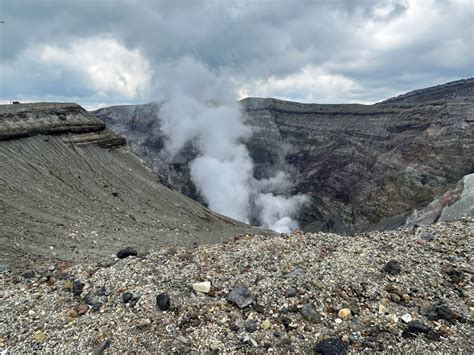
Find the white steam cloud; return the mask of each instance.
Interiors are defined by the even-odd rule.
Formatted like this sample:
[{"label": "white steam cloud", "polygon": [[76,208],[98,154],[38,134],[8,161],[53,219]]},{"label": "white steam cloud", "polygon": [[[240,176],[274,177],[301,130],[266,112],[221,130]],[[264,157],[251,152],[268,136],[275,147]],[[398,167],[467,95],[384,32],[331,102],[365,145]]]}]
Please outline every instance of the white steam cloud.
[{"label": "white steam cloud", "polygon": [[157,71],[158,91],[164,103],[160,111],[160,117],[162,121],[162,130],[166,137],[166,149],[170,159],[178,153],[188,144],[192,144],[199,154],[190,164],[191,178],[199,193],[208,204],[210,209],[243,222],[257,222],[260,226],[284,233],[288,233],[299,226],[295,219],[301,206],[309,201],[305,195],[287,196],[282,195],[292,185],[289,176],[283,172],[278,172],[273,178],[257,180],[253,177],[253,162],[244,143],[251,136],[251,130],[244,123],[234,90],[229,81],[221,78],[192,57],[184,57],[178,61],[161,65]]}]

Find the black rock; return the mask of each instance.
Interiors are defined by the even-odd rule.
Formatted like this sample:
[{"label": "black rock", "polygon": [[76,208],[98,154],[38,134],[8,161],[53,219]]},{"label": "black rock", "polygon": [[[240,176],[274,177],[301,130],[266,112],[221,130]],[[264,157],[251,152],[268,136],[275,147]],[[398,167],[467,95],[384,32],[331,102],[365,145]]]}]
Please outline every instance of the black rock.
[{"label": "black rock", "polygon": [[122,299],[124,303],[129,303],[133,298],[133,293],[129,292],[126,292],[122,294]]},{"label": "black rock", "polygon": [[289,288],[288,288],[285,294],[287,298],[296,297],[299,295],[299,294],[296,288],[291,287]]},{"label": "black rock", "polygon": [[258,313],[262,314],[266,311],[265,310],[264,306],[259,304],[256,304],[252,306],[253,310],[254,310]]},{"label": "black rock", "polygon": [[99,288],[96,293],[97,296],[108,296],[110,295],[110,291],[109,291],[103,286]]},{"label": "black rock", "polygon": [[454,321],[459,318],[456,313],[453,312],[446,304],[442,303],[437,303],[433,305],[424,310],[422,310],[422,314],[426,316],[428,319],[437,321],[438,320],[443,319],[452,323],[456,322]]},{"label": "black rock", "polygon": [[257,322],[254,320],[247,320],[244,324],[244,328],[247,332],[252,333],[256,331],[257,329]]},{"label": "black rock", "polygon": [[410,321],[407,325],[406,331],[410,333],[428,333],[431,329],[432,328],[417,320],[413,320],[415,321]]},{"label": "black rock", "polygon": [[32,270],[25,270],[22,274],[23,277],[29,279],[33,278],[35,276],[35,272]]},{"label": "black rock", "polygon": [[233,324],[230,324],[229,329],[232,331],[236,332],[240,329],[235,323],[231,323]]},{"label": "black rock", "polygon": [[286,331],[290,331],[294,329],[295,329],[291,324],[292,322],[290,318],[283,316],[280,318],[284,326]]},{"label": "black rock", "polygon": [[169,294],[165,293],[162,293],[156,296],[156,302],[157,306],[160,310],[165,311],[169,309],[170,307],[170,298]]},{"label": "black rock", "polygon": [[346,354],[346,347],[344,343],[337,337],[332,337],[334,338],[329,338],[319,341],[316,345],[314,349],[314,353],[316,354],[333,355]]},{"label": "black rock", "polygon": [[97,311],[96,312],[100,310],[102,306],[102,303],[100,302],[96,302],[91,305],[93,311]]},{"label": "black rock", "polygon": [[239,284],[234,287],[229,294],[227,298],[228,300],[229,301],[237,305],[241,309],[246,307],[253,303],[253,298],[251,293],[248,289],[248,288],[243,285]]},{"label": "black rock", "polygon": [[384,267],[382,271],[391,275],[396,275],[400,273],[401,271],[401,265],[398,261],[394,260],[390,260]]},{"label": "black rock", "polygon": [[136,249],[132,247],[127,247],[123,249],[122,249],[117,253],[117,257],[120,259],[126,258],[130,256],[137,256],[138,253]]},{"label": "black rock", "polygon": [[300,309],[300,313],[301,315],[304,319],[313,323],[317,323],[320,321],[320,317],[319,313],[315,311],[311,305],[307,304]]},{"label": "black rock", "polygon": [[77,297],[81,295],[82,292],[85,285],[85,284],[77,280],[73,282],[73,284],[72,291],[73,295]]}]

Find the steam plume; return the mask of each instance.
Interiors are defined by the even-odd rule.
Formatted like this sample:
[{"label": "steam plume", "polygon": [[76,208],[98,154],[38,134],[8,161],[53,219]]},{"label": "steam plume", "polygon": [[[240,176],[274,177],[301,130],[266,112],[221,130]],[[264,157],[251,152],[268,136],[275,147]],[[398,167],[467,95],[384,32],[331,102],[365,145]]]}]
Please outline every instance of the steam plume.
[{"label": "steam plume", "polygon": [[157,71],[158,91],[164,103],[160,111],[160,117],[162,121],[162,130],[166,137],[166,149],[170,159],[184,148],[186,144],[192,144],[200,154],[190,163],[191,178],[199,193],[207,203],[210,209],[243,222],[257,221],[260,226],[286,233],[298,227],[295,218],[301,206],[307,202],[307,197],[302,195],[286,197],[278,194],[292,185],[285,172],[278,172],[273,178],[257,180],[253,177],[253,162],[244,143],[251,135],[250,128],[245,125],[230,81],[223,79],[192,57],[184,57],[177,61],[161,65]]}]

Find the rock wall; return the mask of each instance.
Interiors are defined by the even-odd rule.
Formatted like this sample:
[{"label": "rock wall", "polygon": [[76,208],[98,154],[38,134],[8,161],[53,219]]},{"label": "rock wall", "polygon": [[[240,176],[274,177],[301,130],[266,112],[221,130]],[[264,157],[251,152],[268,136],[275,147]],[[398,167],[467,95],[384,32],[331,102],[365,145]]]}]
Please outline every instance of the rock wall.
[{"label": "rock wall", "polygon": [[[333,231],[347,233],[364,230],[394,228],[404,225],[407,216],[415,209],[424,207],[436,197],[455,185],[463,176],[474,172],[474,104],[473,95],[474,79],[468,79],[431,88],[419,90],[373,105],[342,104],[338,105],[304,104],[273,99],[251,98],[241,100],[242,111],[254,134],[246,144],[256,165],[255,171],[256,177],[265,177],[280,169],[290,171],[296,182],[293,192],[305,193],[311,197],[312,203],[305,208],[299,219],[304,231]],[[103,108],[94,113],[112,129],[126,137],[133,151],[148,162],[170,187],[198,200],[189,175],[189,163],[196,154],[190,146],[169,164],[160,158],[165,138],[160,129],[159,102],[145,105]]]}]

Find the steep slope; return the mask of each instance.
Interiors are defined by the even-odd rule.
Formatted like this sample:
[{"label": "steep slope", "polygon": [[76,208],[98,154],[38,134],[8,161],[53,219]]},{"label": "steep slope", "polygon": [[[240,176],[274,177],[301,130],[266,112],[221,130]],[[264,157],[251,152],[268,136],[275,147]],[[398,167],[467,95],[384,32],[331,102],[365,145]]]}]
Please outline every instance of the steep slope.
[{"label": "steep slope", "polygon": [[163,245],[182,245],[191,246],[198,243],[223,241],[248,231],[250,227],[211,212],[192,200],[168,189],[159,183],[158,177],[128,150],[123,138],[105,129],[104,124],[76,104],[35,104],[31,105],[0,105],[0,217],[0,264],[23,268],[32,263],[38,264],[47,263],[53,260],[102,260],[127,245],[132,245],[143,251]]},{"label": "steep slope", "polygon": [[[304,104],[273,99],[251,98],[241,100],[242,110],[254,133],[246,144],[256,165],[255,174],[259,177],[267,177],[279,170],[290,171],[296,182],[292,192],[302,192],[311,197],[312,203],[305,208],[300,217],[300,223],[306,231],[332,231],[349,233],[377,228],[394,228],[402,225],[413,209],[423,207],[453,186],[466,175],[474,172],[474,105],[473,94],[474,78],[409,93],[375,105],[342,105]],[[103,108],[94,113],[112,129],[126,137],[135,153],[147,161],[169,186],[197,200],[198,198],[189,177],[189,163],[196,154],[190,147],[169,163],[160,158],[165,138],[160,129],[159,102],[145,105]]]}]

